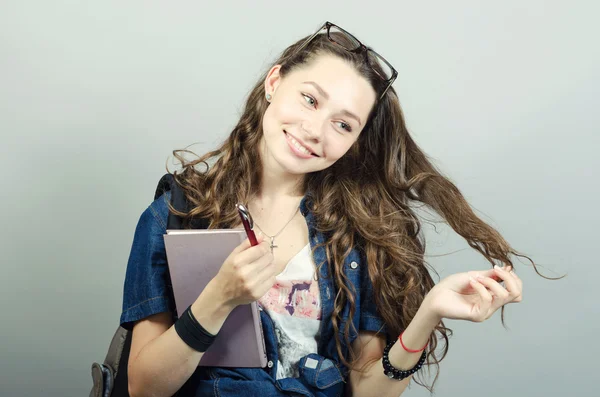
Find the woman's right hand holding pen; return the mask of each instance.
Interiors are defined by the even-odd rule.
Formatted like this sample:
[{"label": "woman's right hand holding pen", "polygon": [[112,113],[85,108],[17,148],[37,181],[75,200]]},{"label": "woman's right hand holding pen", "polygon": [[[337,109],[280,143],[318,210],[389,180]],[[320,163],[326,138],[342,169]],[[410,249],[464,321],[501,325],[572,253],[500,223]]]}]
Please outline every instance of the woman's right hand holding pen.
[{"label": "woman's right hand holding pen", "polygon": [[247,304],[259,300],[274,285],[276,276],[284,269],[277,269],[273,264],[274,258],[268,243],[261,234],[257,234],[258,245],[254,246],[247,239],[234,249],[224,262],[219,272],[209,283],[192,306],[193,313],[208,332],[216,334],[220,329],[230,312],[239,305]]},{"label": "woman's right hand holding pen", "polygon": [[219,272],[212,281],[219,286],[222,292],[225,303],[234,306],[251,303],[261,298],[272,287],[275,282],[275,278],[283,269],[278,271],[273,264],[274,258],[268,243],[261,234],[257,234],[258,245],[252,247],[248,239],[247,239],[237,247],[233,251],[224,262]]}]

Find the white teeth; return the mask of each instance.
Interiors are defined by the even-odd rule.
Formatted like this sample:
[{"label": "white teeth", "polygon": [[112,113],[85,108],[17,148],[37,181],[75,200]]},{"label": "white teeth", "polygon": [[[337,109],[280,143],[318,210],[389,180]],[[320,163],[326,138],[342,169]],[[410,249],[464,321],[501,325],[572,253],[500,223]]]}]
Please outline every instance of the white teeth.
[{"label": "white teeth", "polygon": [[310,155],[313,153],[311,152],[303,146],[290,135],[288,133],[287,135],[289,139],[296,148],[303,153]]}]

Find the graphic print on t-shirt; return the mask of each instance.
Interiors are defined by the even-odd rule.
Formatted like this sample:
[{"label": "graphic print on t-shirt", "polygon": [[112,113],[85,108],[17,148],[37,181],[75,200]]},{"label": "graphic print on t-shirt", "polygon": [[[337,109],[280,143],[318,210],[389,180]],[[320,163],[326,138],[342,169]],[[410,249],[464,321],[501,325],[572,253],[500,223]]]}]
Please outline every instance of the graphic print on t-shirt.
[{"label": "graphic print on t-shirt", "polygon": [[273,320],[278,341],[279,360],[277,368],[277,379],[299,376],[298,361],[307,354],[317,352],[317,344],[318,332],[321,319],[321,303],[318,282],[314,280],[315,268],[309,244],[307,244],[298,254],[291,259],[283,272],[276,277],[276,282],[270,290],[260,299],[259,303]]}]

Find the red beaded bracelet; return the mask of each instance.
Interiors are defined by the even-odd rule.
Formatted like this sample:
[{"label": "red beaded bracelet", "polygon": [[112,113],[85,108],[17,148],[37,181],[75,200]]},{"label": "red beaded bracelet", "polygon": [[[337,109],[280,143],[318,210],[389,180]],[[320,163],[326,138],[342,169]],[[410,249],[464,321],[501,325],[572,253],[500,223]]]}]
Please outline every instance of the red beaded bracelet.
[{"label": "red beaded bracelet", "polygon": [[402,336],[404,332],[402,332],[398,338],[398,339],[400,342],[405,351],[412,353],[417,353],[423,351],[427,346],[429,342],[427,342],[425,346],[421,349],[417,350],[410,349],[405,346],[402,340]]}]

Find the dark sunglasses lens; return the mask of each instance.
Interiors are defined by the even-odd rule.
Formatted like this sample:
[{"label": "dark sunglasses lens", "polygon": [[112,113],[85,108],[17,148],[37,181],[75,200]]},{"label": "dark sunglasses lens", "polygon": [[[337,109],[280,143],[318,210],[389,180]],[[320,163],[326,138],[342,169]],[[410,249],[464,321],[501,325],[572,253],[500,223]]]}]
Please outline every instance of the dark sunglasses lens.
[{"label": "dark sunglasses lens", "polygon": [[355,50],[360,47],[360,43],[348,33],[341,29],[335,26],[331,26],[329,30],[329,37],[338,44],[342,46],[348,50],[351,51]]}]

